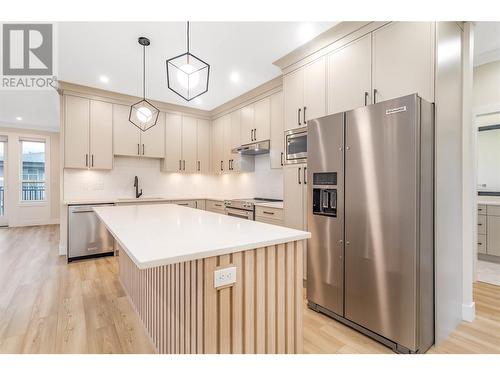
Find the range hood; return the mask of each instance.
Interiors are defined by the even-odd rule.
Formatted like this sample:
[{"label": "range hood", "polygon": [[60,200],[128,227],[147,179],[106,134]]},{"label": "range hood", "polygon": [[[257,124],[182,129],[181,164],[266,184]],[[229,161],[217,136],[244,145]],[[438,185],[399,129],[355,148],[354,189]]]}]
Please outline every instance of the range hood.
[{"label": "range hood", "polygon": [[251,155],[249,156],[264,154],[269,153],[270,145],[270,141],[268,140],[264,140],[266,141],[262,141],[244,145],[232,149],[232,153],[238,153],[242,155]]}]

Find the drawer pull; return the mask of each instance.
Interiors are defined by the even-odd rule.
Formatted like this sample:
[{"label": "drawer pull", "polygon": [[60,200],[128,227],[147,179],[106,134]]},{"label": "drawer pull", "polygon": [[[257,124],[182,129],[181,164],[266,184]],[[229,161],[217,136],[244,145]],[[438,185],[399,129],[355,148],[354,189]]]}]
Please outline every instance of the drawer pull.
[{"label": "drawer pull", "polygon": [[483,224],[482,223],[478,223],[478,226],[482,226]]},{"label": "drawer pull", "polygon": [[478,242],[478,245],[482,245],[482,243],[480,242]]},{"label": "drawer pull", "polygon": [[220,204],[214,204],[214,206],[218,207],[222,207],[222,205]]},{"label": "drawer pull", "polygon": [[264,211],[262,212],[265,214],[274,215],[274,212]]}]

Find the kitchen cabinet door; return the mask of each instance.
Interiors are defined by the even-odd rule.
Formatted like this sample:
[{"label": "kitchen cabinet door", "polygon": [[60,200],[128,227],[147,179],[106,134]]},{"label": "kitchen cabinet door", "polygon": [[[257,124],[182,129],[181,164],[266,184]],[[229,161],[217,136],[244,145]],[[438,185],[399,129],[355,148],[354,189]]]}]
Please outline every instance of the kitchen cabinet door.
[{"label": "kitchen cabinet door", "polygon": [[180,172],[182,169],[182,116],[178,114],[173,114],[167,113],[165,119],[165,158],[163,162],[163,170],[170,172]]},{"label": "kitchen cabinet door", "polygon": [[225,137],[228,137],[227,149],[228,169],[231,171],[240,171],[240,154],[232,154],[232,149],[241,146],[241,110],[237,110],[229,113],[229,119],[228,123],[229,128]]},{"label": "kitchen cabinet door", "polygon": [[224,171],[223,159],[224,155],[223,153],[224,145],[224,120],[221,116],[212,123],[212,145],[213,149],[212,151],[213,167],[213,171],[219,174]]},{"label": "kitchen cabinet door", "polygon": [[193,173],[196,172],[197,166],[197,119],[191,117],[183,116],[182,123],[182,168],[183,172]]},{"label": "kitchen cabinet door", "polygon": [[288,74],[283,77],[284,112],[284,130],[288,130],[296,128],[302,125],[302,109],[304,101],[304,73],[303,69],[299,69]]},{"label": "kitchen cabinet door", "polygon": [[65,168],[87,168],[89,165],[89,113],[90,103],[88,99],[67,95],[65,98],[65,117],[64,140],[64,163]]},{"label": "kitchen cabinet door", "polygon": [[372,62],[373,90],[376,90],[374,101],[379,102],[415,93],[430,102],[434,102],[434,46],[435,22],[395,22],[373,32],[373,58]]},{"label": "kitchen cabinet door", "polygon": [[324,116],[326,112],[326,58],[322,57],[304,67],[304,80],[303,97],[302,120],[302,125],[306,125],[306,121]]},{"label": "kitchen cabinet door", "polygon": [[306,212],[304,174],[305,163],[291,166],[285,166],[283,169],[284,186],[283,204],[284,226],[301,230],[305,229],[305,216]]},{"label": "kitchen cabinet door", "polygon": [[241,132],[240,134],[241,144],[245,144],[252,143],[253,141],[254,117],[254,105],[253,103],[247,106],[246,106],[241,109]]},{"label": "kitchen cabinet door", "polygon": [[[500,256],[500,216],[492,216],[488,215],[487,218],[487,236],[486,234],[487,242],[486,253],[489,255]],[[481,216],[485,217],[487,216],[481,215]],[[484,234],[483,232],[479,234]]]},{"label": "kitchen cabinet door", "polygon": [[270,140],[270,97],[267,97],[254,103],[254,127],[253,125],[254,132],[253,137],[254,135],[254,141]]},{"label": "kitchen cabinet door", "polygon": [[141,148],[140,152],[142,156],[154,158],[165,158],[165,113],[160,112],[157,122],[157,124],[146,131],[141,133]]},{"label": "kitchen cabinet door", "polygon": [[270,160],[271,168],[282,168],[284,159],[284,139],[283,116],[283,92],[274,93],[270,98]]},{"label": "kitchen cabinet door", "polygon": [[90,155],[89,166],[94,169],[110,170],[113,166],[113,113],[112,104],[110,103],[93,100],[90,103]]},{"label": "kitchen cabinet door", "polygon": [[204,173],[209,173],[211,168],[210,167],[210,123],[208,120],[198,119],[197,122],[197,168],[197,172]]},{"label": "kitchen cabinet door", "polygon": [[129,121],[129,115],[130,107],[123,105],[113,104],[113,149],[114,155],[136,156],[140,156],[140,130]]},{"label": "kitchen cabinet door", "polygon": [[328,106],[327,110],[328,114],[332,114],[346,111],[366,105],[371,103],[371,33],[338,50],[328,56],[327,86]]}]

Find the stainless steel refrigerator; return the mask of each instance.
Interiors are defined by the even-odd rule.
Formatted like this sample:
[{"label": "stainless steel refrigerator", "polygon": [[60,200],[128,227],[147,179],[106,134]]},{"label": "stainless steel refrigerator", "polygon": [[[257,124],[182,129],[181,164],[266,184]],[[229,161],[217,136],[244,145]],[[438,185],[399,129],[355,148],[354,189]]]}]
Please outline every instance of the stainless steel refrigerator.
[{"label": "stainless steel refrigerator", "polygon": [[434,168],[434,105],[424,101],[415,94],[308,121],[308,227],[313,236],[308,241],[307,294],[309,308],[326,314],[364,333],[390,347],[395,351],[405,353],[425,352],[434,342]]}]

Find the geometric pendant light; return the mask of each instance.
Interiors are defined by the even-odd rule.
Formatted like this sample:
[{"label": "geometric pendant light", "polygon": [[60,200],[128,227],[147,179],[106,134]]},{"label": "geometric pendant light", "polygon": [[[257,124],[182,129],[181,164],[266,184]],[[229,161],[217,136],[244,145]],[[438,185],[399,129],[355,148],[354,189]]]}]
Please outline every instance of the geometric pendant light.
[{"label": "geometric pendant light", "polygon": [[145,98],[146,89],[145,80],[146,82],[145,65],[145,48],[150,45],[150,40],[145,37],[139,37],[138,42],[143,48],[143,99],[136,103],[131,106],[129,116],[129,121],[132,123],[142,131],[145,131],[156,125],[159,114],[159,110]]},{"label": "geometric pendant light", "polygon": [[167,84],[170,89],[187,101],[189,101],[207,92],[209,83],[210,65],[194,55],[190,51],[189,21],[187,24],[187,52],[167,60],[166,59],[167,79]]}]

